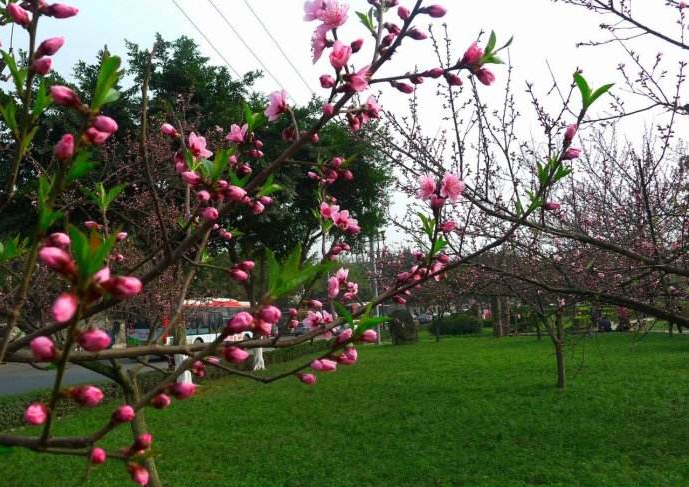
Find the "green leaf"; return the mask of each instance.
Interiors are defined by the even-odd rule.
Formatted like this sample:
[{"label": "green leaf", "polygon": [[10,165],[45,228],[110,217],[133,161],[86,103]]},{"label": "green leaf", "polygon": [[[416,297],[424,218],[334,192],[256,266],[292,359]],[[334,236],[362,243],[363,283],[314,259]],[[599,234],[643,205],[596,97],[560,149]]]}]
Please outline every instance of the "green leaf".
[{"label": "green leaf", "polygon": [[387,316],[381,316],[379,317],[368,317],[360,321],[356,328],[357,335],[359,335],[365,331],[373,328],[380,324],[385,323],[391,320],[391,318]]},{"label": "green leaf", "polygon": [[121,64],[121,59],[116,56],[108,56],[103,59],[97,80],[92,103],[90,108],[94,111],[99,110],[105,104],[117,100],[118,95],[114,88],[119,78],[120,73],[118,71]]},{"label": "green leaf", "polygon": [[333,302],[335,308],[337,311],[338,315],[342,317],[352,326],[354,325],[354,321],[350,312],[340,303],[336,301]]},{"label": "green leaf", "polygon": [[10,454],[14,452],[14,450],[12,447],[8,447],[3,445],[0,445],[0,455],[4,455],[5,456]]},{"label": "green leaf", "polygon": [[610,90],[611,87],[614,86],[614,83],[610,83],[602,86],[595,91],[590,97],[588,101],[589,105],[593,104],[598,98]]},{"label": "green leaf", "polygon": [[369,10],[368,14],[361,12],[356,12],[356,14],[360,20],[363,25],[372,33],[374,33],[375,32],[373,23],[372,18],[372,10]]},{"label": "green leaf", "polygon": [[80,270],[85,269],[88,263],[89,249],[87,235],[74,226],[70,226],[68,230],[70,237],[70,248],[72,255]]},{"label": "green leaf", "polygon": [[15,61],[14,56],[2,50],[2,56],[5,63],[9,69],[13,79],[17,93],[19,94],[23,93],[24,84],[26,79],[26,70],[20,70],[18,69]]},{"label": "green leaf", "polygon": [[277,287],[280,274],[280,266],[276,258],[274,253],[270,249],[266,248],[266,260],[268,267],[268,289],[271,294]]},{"label": "green leaf", "polygon": [[297,274],[299,270],[301,264],[302,250],[301,244],[297,244],[290,254],[285,262],[282,267],[281,276],[286,280],[291,278]]},{"label": "green leaf", "polygon": [[588,83],[585,79],[581,73],[577,72],[574,75],[574,80],[579,89],[582,99],[583,104],[586,108],[590,105],[589,101],[591,94],[591,89]]},{"label": "green leaf", "polygon": [[8,127],[11,131],[17,134],[16,109],[15,103],[13,99],[9,99],[6,105],[0,107],[0,112]]},{"label": "green leaf", "polygon": [[52,98],[48,95],[45,80],[43,77],[40,82],[39,87],[36,93],[35,100],[33,106],[32,112],[32,116],[34,119],[38,117],[42,114],[44,110],[52,104]]},{"label": "green leaf", "polygon": [[494,31],[491,31],[488,42],[486,45],[485,50],[484,49],[485,54],[491,54],[496,45],[497,40],[496,35]]},{"label": "green leaf", "polygon": [[440,238],[435,241],[435,242],[433,246],[432,253],[433,256],[440,252],[447,245],[447,241],[446,241],[441,238]]},{"label": "green leaf", "polygon": [[105,196],[104,201],[106,210],[110,205],[125,188],[126,188],[127,184],[125,183],[123,184],[117,185],[110,189]]}]

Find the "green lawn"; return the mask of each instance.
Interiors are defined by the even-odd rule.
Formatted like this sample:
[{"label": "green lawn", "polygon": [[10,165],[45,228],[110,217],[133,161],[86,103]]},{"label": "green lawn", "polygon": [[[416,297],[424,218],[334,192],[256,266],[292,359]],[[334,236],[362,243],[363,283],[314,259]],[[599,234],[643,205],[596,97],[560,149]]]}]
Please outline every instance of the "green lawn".
[{"label": "green lawn", "polygon": [[[197,398],[176,404],[168,411],[147,411],[162,474],[168,486],[191,487],[216,486],[272,487],[419,486],[516,487],[520,486],[605,487],[681,487],[689,483],[689,342],[685,337],[653,335],[636,344],[627,335],[581,339],[569,356],[570,387],[565,393],[555,390],[552,350],[548,340],[537,342],[535,338],[458,338],[403,347],[363,348],[359,365],[320,377],[319,385],[309,388],[292,379],[268,386],[231,379],[209,382]],[[81,460],[16,451],[0,457],[0,487],[57,487],[78,485],[86,464]],[[102,487],[131,485],[121,464],[114,461],[93,471],[86,485]],[[75,435],[101,424],[111,409],[106,407],[59,423],[58,432]],[[124,436],[118,435],[108,446],[127,444]]]}]

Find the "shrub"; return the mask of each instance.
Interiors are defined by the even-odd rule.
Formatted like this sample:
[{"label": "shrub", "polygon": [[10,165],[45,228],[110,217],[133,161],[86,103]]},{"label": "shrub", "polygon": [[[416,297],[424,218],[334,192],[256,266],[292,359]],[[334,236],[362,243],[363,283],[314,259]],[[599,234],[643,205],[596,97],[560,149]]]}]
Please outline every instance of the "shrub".
[{"label": "shrub", "polygon": [[429,330],[432,335],[436,335],[439,329],[440,335],[456,335],[479,334],[484,323],[484,320],[468,314],[454,314],[448,317],[445,317],[434,320],[430,325]]}]

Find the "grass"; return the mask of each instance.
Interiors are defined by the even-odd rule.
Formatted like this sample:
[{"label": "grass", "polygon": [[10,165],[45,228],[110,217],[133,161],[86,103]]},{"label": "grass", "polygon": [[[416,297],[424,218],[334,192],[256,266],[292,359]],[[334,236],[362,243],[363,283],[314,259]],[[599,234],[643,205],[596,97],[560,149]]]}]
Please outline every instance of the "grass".
[{"label": "grass", "polygon": [[[689,342],[685,337],[649,336],[637,344],[627,336],[613,335],[581,339],[568,354],[570,383],[565,393],[554,389],[555,374],[550,342],[533,338],[459,338],[402,347],[367,347],[360,352],[360,364],[320,378],[318,386],[309,388],[292,379],[267,386],[228,378],[208,383],[198,398],[176,404],[166,412],[147,410],[162,477],[168,486],[277,487],[343,486],[526,487],[676,487],[689,482],[689,379],[688,368]],[[2,487],[57,487],[79,485],[85,469],[84,460],[14,451],[0,457]],[[99,427],[111,408],[102,408],[58,422],[58,433],[73,435]],[[121,464],[112,462],[93,470],[85,485],[103,487],[131,485]],[[107,442],[108,447],[124,446],[130,441],[123,430]]]}]

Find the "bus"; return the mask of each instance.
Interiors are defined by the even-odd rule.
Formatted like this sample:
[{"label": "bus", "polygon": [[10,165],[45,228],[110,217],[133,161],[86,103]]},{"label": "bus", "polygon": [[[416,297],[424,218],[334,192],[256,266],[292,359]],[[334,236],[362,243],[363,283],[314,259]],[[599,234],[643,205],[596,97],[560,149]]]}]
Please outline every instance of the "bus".
[{"label": "bus", "polygon": [[[186,344],[208,343],[214,341],[222,331],[229,319],[241,311],[249,311],[250,307],[249,303],[245,301],[239,301],[229,298],[205,298],[201,299],[188,299],[183,302],[183,318],[186,330]],[[149,324],[143,321],[130,321],[127,327],[127,342],[134,345],[145,343],[149,338],[150,328]],[[162,341],[167,345],[173,344],[172,332],[168,328],[169,319],[164,318],[154,338],[162,337]],[[244,332],[228,336],[225,340],[234,342],[254,338],[251,331]]]}]

